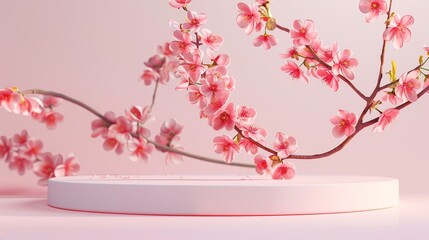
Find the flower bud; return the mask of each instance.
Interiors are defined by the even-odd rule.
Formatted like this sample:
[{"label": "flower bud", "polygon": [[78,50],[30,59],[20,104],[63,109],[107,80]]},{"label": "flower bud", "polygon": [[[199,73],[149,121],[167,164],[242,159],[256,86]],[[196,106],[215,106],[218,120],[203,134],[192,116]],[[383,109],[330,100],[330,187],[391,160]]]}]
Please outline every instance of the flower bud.
[{"label": "flower bud", "polygon": [[276,27],[276,22],[275,18],[270,18],[267,20],[266,27],[267,29],[271,31],[275,29]]}]

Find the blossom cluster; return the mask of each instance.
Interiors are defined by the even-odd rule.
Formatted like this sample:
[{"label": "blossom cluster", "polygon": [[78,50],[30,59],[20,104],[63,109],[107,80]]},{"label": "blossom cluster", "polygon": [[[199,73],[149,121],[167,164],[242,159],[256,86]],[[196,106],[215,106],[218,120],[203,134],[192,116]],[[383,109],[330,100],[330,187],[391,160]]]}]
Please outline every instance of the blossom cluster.
[{"label": "blossom cluster", "polygon": [[23,94],[19,89],[14,87],[15,88],[10,88],[0,89],[0,107],[2,107],[7,111],[12,112],[16,114],[21,114],[25,116],[31,116],[35,120],[46,125],[47,128],[52,130],[55,129],[56,125],[64,119],[63,115],[54,109],[60,104],[60,99],[51,96],[35,97],[28,97]]},{"label": "blossom cluster", "polygon": [[[267,146],[267,131],[255,123],[256,111],[253,107],[239,105],[228,100],[235,88],[235,79],[229,74],[228,69],[230,58],[227,54],[217,54],[223,43],[223,37],[204,27],[207,18],[205,14],[192,11],[187,8],[190,1],[169,0],[172,7],[184,9],[186,13],[185,22],[179,23],[173,21],[170,25],[175,39],[169,43],[169,50],[178,57],[178,66],[174,73],[179,82],[176,89],[187,91],[187,99],[190,104],[195,104],[199,109],[200,117],[206,119],[208,124],[216,131],[223,130],[236,132],[233,136],[223,135],[214,138],[213,143],[215,152],[223,155],[225,163],[231,163],[242,149],[251,155],[257,155],[260,146]],[[238,25],[246,30],[249,35],[252,31],[259,31],[263,28],[270,29],[270,25],[275,24],[274,19],[270,19],[268,12],[261,14],[258,9],[264,8],[268,1],[257,1],[257,3],[249,5],[240,3],[236,6],[241,12],[237,18]],[[280,175],[284,166],[290,167],[294,164],[282,165],[283,159],[298,151],[295,139],[279,132],[276,137],[276,141],[273,145],[276,152],[271,153],[271,164],[272,168],[267,166],[262,172],[256,167],[257,172],[266,174],[271,173],[272,177],[278,179]],[[255,39],[255,45],[260,45],[267,40],[271,44],[263,44],[267,49],[277,41],[269,35],[265,34]]]},{"label": "blossom cluster", "polygon": [[[354,68],[358,67],[358,60],[353,57],[353,51],[349,49],[340,50],[338,42],[334,42],[329,45],[323,45],[313,20],[294,20],[291,29],[284,28],[290,35],[293,45],[288,51],[280,56],[288,61],[280,69],[295,79],[301,79],[308,84],[310,77],[319,79],[336,92],[339,88],[339,81],[349,82],[355,79]],[[384,96],[380,97],[382,101],[389,101],[394,105],[409,101],[413,102],[417,100],[417,92],[422,86],[418,76],[423,75],[426,83],[427,76],[421,69],[403,73],[398,80],[395,75],[390,79],[397,84],[390,85],[391,91],[384,91]],[[254,30],[257,31],[261,30],[260,24],[267,19],[266,12],[270,13],[268,18],[273,19],[269,6],[269,1],[256,1],[256,3],[237,3],[238,12],[237,25],[245,29],[247,35]],[[394,48],[401,48],[411,37],[411,32],[409,28],[414,22],[414,18],[409,15],[402,16],[392,13],[387,17],[386,26],[383,36],[384,41],[393,41]],[[339,115],[331,118],[331,122],[334,126],[332,132],[335,137],[350,136],[355,132],[355,126],[357,122],[357,118],[355,114],[340,108]],[[360,11],[365,14],[365,20],[370,23],[375,21],[380,15],[387,14],[389,10],[389,6],[386,0],[361,0],[359,6]],[[382,131],[399,113],[399,109],[389,108],[382,112],[377,109],[381,114],[377,123],[374,127],[374,131]],[[376,109],[381,101],[374,100],[372,107]],[[265,44],[270,45],[269,40]]]},{"label": "blossom cluster", "polygon": [[[134,105],[125,111],[125,115],[117,116],[112,112],[108,112],[104,114],[104,119],[97,119],[93,121],[91,125],[92,131],[91,137],[101,137],[103,140],[103,148],[107,151],[114,150],[118,155],[123,153],[125,149],[129,151],[131,160],[146,163],[150,155],[155,150],[155,146],[148,141],[152,132],[147,128],[146,124],[154,119],[150,112],[150,106],[142,107]],[[169,119],[163,123],[160,129],[160,133],[155,138],[156,143],[181,150],[183,149],[181,145],[176,142],[180,140],[179,134],[183,131],[183,126],[174,119]],[[180,163],[182,160],[182,156],[171,152],[167,152],[166,159],[166,163]]]},{"label": "blossom cluster", "polygon": [[259,32],[264,29],[263,34],[260,34],[253,42],[254,46],[258,47],[261,46],[268,50],[273,46],[277,45],[278,41],[274,35],[268,33],[276,28],[276,20],[272,17],[271,12],[269,6],[269,0],[257,0],[253,3],[247,4],[240,2],[237,5],[237,10],[240,12],[236,19],[238,26],[245,29],[245,33],[249,35],[254,31]]},{"label": "blossom cluster", "polygon": [[43,152],[43,144],[40,140],[29,137],[28,132],[24,129],[20,134],[16,134],[10,138],[3,136],[0,137],[0,160],[1,160],[8,164],[10,170],[17,171],[19,175],[24,175],[27,170],[32,170],[34,174],[40,178],[37,184],[46,186],[48,178],[75,175],[80,169],[80,165],[75,156],[71,154],[64,158],[60,153],[55,155],[50,152]]}]

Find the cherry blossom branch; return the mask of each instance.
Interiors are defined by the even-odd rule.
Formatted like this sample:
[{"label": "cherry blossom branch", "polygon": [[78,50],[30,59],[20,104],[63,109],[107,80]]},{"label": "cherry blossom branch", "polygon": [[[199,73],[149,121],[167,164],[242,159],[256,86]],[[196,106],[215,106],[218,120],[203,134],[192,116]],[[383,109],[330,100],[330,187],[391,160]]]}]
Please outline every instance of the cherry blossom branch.
[{"label": "cherry blossom branch", "polygon": [[64,94],[52,91],[47,91],[39,89],[32,89],[23,91],[22,90],[22,94],[37,94],[55,97],[65,100],[81,107],[90,112],[107,123],[109,124],[113,124],[114,123],[105,117],[100,113],[93,108],[84,103],[83,102],[68,96]]},{"label": "cherry blossom branch", "polygon": [[[341,150],[362,130],[378,122],[379,118],[380,117],[378,117],[365,122],[358,122],[356,126],[356,130],[352,135],[348,136],[345,140],[335,147],[328,151],[322,153],[310,155],[291,155],[286,159],[294,159],[309,160],[322,158],[330,156]],[[395,107],[395,109],[400,110],[412,104],[412,102],[408,101],[404,103]],[[425,88],[416,95],[418,99],[423,96],[423,95],[429,91],[429,86]]]},{"label": "cherry blossom branch", "polygon": [[[363,99],[363,100],[368,101],[368,97],[365,96],[360,90],[356,88],[352,82],[342,75],[340,74],[337,76],[353,89],[353,91]],[[313,49],[308,45],[306,45],[306,48],[312,53],[313,57],[313,59],[320,63],[321,64],[325,67],[330,70],[332,70],[332,66],[331,66],[319,58]]]},{"label": "cherry blossom branch", "polygon": [[[37,94],[55,97],[65,100],[74,104],[90,112],[105,122],[110,125],[115,123],[105,117],[99,112],[93,108],[83,102],[68,96],[64,94],[52,91],[47,91],[39,89],[29,89],[31,90],[26,90],[21,93],[24,94]],[[254,165],[234,162],[232,163],[227,163],[224,161],[194,154],[166,146],[155,142],[149,139],[145,139],[150,143],[153,144],[156,148],[164,151],[173,152],[185,156],[207,162],[218,164],[250,168],[254,168]]]}]

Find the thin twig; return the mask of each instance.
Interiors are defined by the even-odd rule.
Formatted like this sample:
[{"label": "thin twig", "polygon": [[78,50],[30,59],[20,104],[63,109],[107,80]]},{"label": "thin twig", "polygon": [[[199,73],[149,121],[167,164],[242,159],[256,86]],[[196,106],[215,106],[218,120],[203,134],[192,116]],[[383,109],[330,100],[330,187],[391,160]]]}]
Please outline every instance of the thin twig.
[{"label": "thin twig", "polygon": [[[379,88],[380,88],[382,77],[383,79],[383,70],[385,59],[385,55],[386,45],[387,41],[383,39],[382,50],[381,49],[380,59],[380,63],[378,77],[376,85],[373,92],[376,93],[377,93]],[[391,12],[392,4],[392,0],[390,0],[389,8],[386,14],[387,16],[387,18],[385,24],[385,31],[389,26],[389,20]]]},{"label": "thin twig", "polygon": [[158,78],[155,83],[155,85],[152,97],[152,101],[149,109],[149,113],[151,112],[155,103],[157,91],[160,79]]},{"label": "thin twig", "polygon": [[276,23],[276,28],[278,28],[278,29],[288,33],[290,32],[290,29],[282,26]]}]

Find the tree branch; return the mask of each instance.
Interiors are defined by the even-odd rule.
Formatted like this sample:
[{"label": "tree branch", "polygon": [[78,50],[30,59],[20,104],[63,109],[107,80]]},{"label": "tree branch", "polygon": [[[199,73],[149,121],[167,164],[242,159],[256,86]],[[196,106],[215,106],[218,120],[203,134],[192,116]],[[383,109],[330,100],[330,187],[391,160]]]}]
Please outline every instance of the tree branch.
[{"label": "tree branch", "polygon": [[[29,89],[31,90],[26,90],[21,93],[24,94],[37,94],[51,96],[59,98],[65,100],[74,104],[90,112],[105,122],[110,125],[114,123],[102,115],[102,114],[83,102],[68,96],[64,94],[52,91],[48,91],[37,89]],[[153,144],[156,148],[164,151],[173,152],[185,156],[207,162],[218,164],[233,166],[250,168],[254,168],[254,166],[250,164],[238,163],[233,162],[228,164],[224,161],[194,154],[187,152],[156,143],[156,142],[149,139],[145,139],[150,143]]]}]

